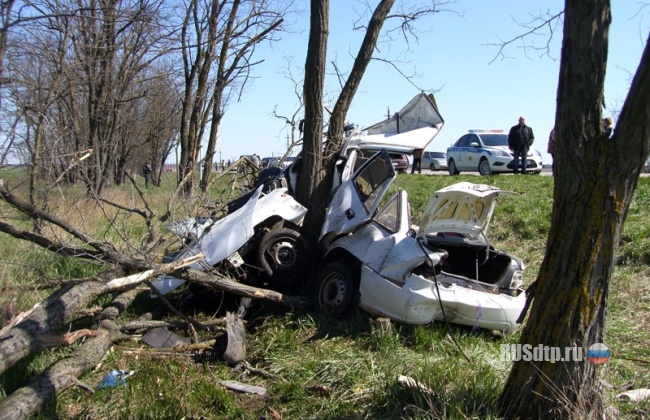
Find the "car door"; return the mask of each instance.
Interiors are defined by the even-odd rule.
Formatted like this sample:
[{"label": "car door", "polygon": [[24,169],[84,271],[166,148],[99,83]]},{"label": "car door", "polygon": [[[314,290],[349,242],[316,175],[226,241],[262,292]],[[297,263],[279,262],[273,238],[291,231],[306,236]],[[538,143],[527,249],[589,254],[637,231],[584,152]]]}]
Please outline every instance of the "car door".
[{"label": "car door", "polygon": [[480,139],[476,134],[468,134],[467,145],[465,149],[464,168],[466,170],[470,170],[475,171],[477,170],[483,148],[483,144]]},{"label": "car door", "polygon": [[387,189],[395,178],[396,174],[388,152],[383,148],[360,165],[356,163],[360,155],[358,150],[351,151],[341,174],[341,183],[332,194],[330,204],[327,209],[319,240],[326,238],[327,242],[337,237],[353,231],[359,226],[368,222],[375,213],[380,202]]},{"label": "car door", "polygon": [[453,150],[454,158],[457,170],[468,170],[468,158],[469,154],[468,150],[469,146],[470,135],[466,134],[459,139],[456,145]]}]

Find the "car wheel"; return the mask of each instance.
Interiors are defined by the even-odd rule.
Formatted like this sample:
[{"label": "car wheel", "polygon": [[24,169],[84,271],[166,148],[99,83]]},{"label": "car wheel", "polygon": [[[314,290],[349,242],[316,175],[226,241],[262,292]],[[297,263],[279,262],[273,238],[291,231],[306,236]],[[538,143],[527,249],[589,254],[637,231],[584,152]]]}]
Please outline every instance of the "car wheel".
[{"label": "car wheel", "polygon": [[488,161],[486,157],[482,157],[479,163],[478,170],[478,172],[483,176],[489,175],[493,174]]},{"label": "car wheel", "polygon": [[448,163],[448,168],[449,174],[453,176],[455,175],[459,175],[461,173],[457,170],[456,165],[453,159],[450,159]]},{"label": "car wheel", "polygon": [[359,276],[351,267],[343,262],[337,261],[326,265],[315,283],[313,294],[314,303],[316,310],[328,313],[336,317],[342,317],[348,314],[355,304],[355,299],[359,285]]},{"label": "car wheel", "polygon": [[431,171],[435,171],[436,170],[435,165],[436,164],[432,163],[430,165],[430,169]]},{"label": "car wheel", "polygon": [[263,268],[263,272],[269,280],[285,285],[291,285],[305,279],[306,274],[310,264],[310,247],[308,241],[296,230],[289,228],[282,228],[280,229],[272,230],[265,234],[261,240],[257,252],[257,258],[259,265]]}]

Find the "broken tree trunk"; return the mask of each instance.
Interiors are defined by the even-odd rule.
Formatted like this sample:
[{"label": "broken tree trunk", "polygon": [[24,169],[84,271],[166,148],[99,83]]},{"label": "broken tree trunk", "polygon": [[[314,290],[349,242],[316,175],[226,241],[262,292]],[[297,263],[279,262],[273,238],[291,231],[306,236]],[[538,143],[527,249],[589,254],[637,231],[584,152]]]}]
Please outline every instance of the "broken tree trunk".
[{"label": "broken tree trunk", "polygon": [[77,377],[99,363],[115,340],[120,337],[119,328],[110,321],[106,320],[101,323],[96,336],[88,340],[80,346],[69,356],[58,361],[38,376],[28,385],[17,390],[0,402],[0,418],[10,420],[28,418],[44,408],[47,402],[57,393],[71,386],[79,384]]},{"label": "broken tree trunk", "polygon": [[76,284],[67,285],[52,294],[40,304],[36,305],[27,316],[11,327],[0,331],[0,375],[18,361],[29,354],[51,346],[55,344],[49,337],[49,333],[74,317],[78,310],[85,307],[100,295],[130,289],[153,277],[193,262],[198,258],[202,258],[202,253],[189,259],[169,264],[163,265],[158,269],[147,270],[146,272],[112,280],[108,282],[97,280]]}]

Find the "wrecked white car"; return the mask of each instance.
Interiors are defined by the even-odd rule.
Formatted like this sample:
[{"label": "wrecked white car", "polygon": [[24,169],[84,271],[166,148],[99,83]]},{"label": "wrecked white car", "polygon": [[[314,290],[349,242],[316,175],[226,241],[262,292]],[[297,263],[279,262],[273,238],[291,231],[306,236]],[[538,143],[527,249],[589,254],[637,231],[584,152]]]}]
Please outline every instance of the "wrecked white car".
[{"label": "wrecked white car", "polygon": [[341,184],[334,195],[321,234],[321,240],[326,250],[323,266],[313,288],[313,298],[316,308],[342,317],[356,305],[373,314],[412,324],[426,324],[438,320],[481,328],[510,332],[518,328],[517,319],[525,305],[525,294],[522,289],[524,265],[520,259],[494,249],[486,235],[497,196],[511,193],[489,186],[462,182],[434,192],[429,201],[419,228],[412,226],[407,191],[399,191],[378,210],[382,196],[396,175],[387,153],[378,153],[360,165],[354,165],[358,152],[352,151],[347,161]]},{"label": "wrecked white car", "polygon": [[[206,218],[193,218],[167,225],[167,229],[184,240],[183,248],[166,256],[164,263],[179,260],[201,253],[205,254],[200,261],[189,266],[202,271],[206,271],[219,264],[227,271],[233,271],[245,277],[244,265],[258,268],[262,276],[275,283],[286,285],[302,280],[311,263],[309,245],[300,232],[300,227],[307,210],[289,194],[286,186],[268,190],[268,183],[261,182],[254,190],[230,203],[228,215],[220,219]],[[152,284],[164,295],[182,285],[185,281],[171,276],[165,275],[157,278]]]},{"label": "wrecked white car", "polygon": [[[300,156],[288,168],[266,168],[260,172],[256,186],[249,193],[227,204],[227,216],[220,219],[206,218],[192,218],[166,225],[168,229],[183,239],[183,248],[166,256],[165,263],[204,253],[204,258],[190,267],[206,271],[216,266],[235,273],[235,277],[245,278],[251,270],[275,285],[289,286],[304,280],[312,263],[310,246],[301,232],[301,226],[307,209],[293,198],[300,170],[301,160]],[[339,153],[343,168],[350,150],[363,150],[367,157],[380,149],[388,147],[394,151],[410,153],[419,148],[425,148],[444,124],[432,95],[418,94],[394,116],[362,130],[351,127],[347,132],[346,142]],[[161,276],[152,283],[163,295],[182,285],[184,281],[171,276]],[[340,184],[341,174],[337,169],[332,190]]]}]

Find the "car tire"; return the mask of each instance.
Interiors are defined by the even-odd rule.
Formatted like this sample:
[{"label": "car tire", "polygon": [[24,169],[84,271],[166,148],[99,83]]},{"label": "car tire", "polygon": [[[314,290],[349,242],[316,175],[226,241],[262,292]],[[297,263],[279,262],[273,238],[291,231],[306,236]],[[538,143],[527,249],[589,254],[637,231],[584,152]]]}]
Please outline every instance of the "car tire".
[{"label": "car tire", "polygon": [[483,176],[491,175],[493,173],[491,169],[488,161],[487,158],[483,157],[480,160],[478,168],[478,172]]},{"label": "car tire", "polygon": [[314,285],[313,294],[313,301],[316,310],[327,313],[335,317],[340,318],[348,314],[354,306],[359,286],[359,275],[346,262],[336,261],[325,266]]},{"label": "car tire", "polygon": [[448,167],[449,175],[453,176],[461,174],[460,173],[460,171],[458,171],[455,163],[453,159],[450,159],[448,163]]},{"label": "car tire", "polygon": [[430,164],[430,169],[431,171],[435,171],[436,169],[435,164],[433,163]]},{"label": "car tire", "polygon": [[309,243],[301,233],[291,228],[282,228],[271,230],[264,235],[260,241],[257,251],[257,263],[263,268],[262,272],[270,281],[285,285],[293,285],[305,279],[308,270],[310,266],[311,256]]}]

